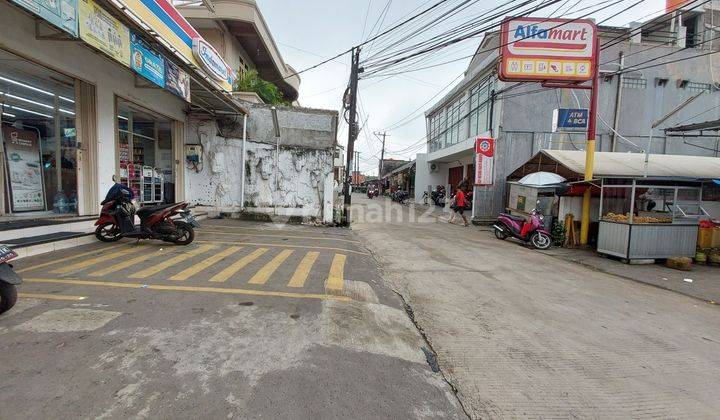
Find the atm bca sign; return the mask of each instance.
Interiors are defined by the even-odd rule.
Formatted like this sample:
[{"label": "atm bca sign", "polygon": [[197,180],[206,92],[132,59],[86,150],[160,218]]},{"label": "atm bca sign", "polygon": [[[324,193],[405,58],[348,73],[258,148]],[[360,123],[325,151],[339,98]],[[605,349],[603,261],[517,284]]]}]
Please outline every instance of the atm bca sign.
[{"label": "atm bca sign", "polygon": [[560,81],[579,82],[592,80],[596,61],[597,29],[593,21],[583,20],[529,18],[509,18],[504,21],[501,31],[501,58],[499,78],[504,81]]}]

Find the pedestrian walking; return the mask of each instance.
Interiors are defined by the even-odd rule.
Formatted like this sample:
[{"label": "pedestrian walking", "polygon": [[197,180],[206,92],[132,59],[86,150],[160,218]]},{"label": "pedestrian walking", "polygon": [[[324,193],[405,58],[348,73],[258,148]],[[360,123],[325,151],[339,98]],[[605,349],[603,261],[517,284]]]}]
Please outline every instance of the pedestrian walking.
[{"label": "pedestrian walking", "polygon": [[465,209],[467,206],[467,199],[465,195],[464,190],[465,182],[459,184],[456,190],[453,198],[453,202],[454,202],[451,206],[453,213],[449,222],[454,223],[455,215],[460,215],[464,223],[464,226],[469,226],[468,220],[464,214]]}]

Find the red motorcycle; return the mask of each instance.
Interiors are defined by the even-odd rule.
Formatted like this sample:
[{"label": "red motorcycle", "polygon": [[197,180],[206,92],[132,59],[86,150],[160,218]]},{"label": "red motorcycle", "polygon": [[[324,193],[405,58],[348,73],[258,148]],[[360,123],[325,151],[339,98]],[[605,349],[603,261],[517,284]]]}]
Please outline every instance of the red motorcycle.
[{"label": "red motorcycle", "polygon": [[[132,199],[132,193],[125,189],[121,189],[115,194],[106,198],[102,203],[102,208],[100,216],[96,223],[95,236],[102,242],[115,242],[122,238],[156,239],[181,245],[189,245],[194,239],[194,228],[200,226],[187,208],[188,204],[184,202],[151,206],[145,206],[136,211]],[[136,226],[134,222],[135,213],[140,218],[140,225]]]}]

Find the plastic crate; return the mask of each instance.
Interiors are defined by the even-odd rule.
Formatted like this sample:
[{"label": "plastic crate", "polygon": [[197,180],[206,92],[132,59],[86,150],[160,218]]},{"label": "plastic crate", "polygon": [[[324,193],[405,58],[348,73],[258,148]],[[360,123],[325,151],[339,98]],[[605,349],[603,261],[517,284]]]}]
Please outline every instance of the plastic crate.
[{"label": "plastic crate", "polygon": [[717,227],[712,230],[712,240],[711,247],[714,248],[720,248],[720,227]]}]

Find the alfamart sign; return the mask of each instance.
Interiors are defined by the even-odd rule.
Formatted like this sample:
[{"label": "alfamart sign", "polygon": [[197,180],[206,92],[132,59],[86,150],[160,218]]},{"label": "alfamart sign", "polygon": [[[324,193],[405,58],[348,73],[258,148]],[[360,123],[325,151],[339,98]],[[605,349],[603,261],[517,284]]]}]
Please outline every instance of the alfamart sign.
[{"label": "alfamart sign", "polygon": [[564,81],[579,82],[592,80],[596,61],[597,28],[592,20],[532,18],[522,18],[509,18],[504,21],[501,31],[501,59],[499,76],[502,81]]}]

